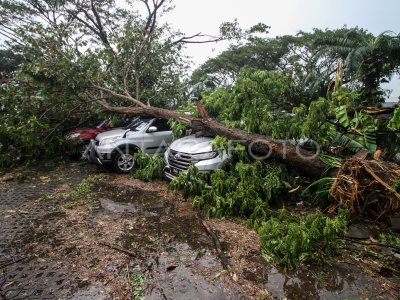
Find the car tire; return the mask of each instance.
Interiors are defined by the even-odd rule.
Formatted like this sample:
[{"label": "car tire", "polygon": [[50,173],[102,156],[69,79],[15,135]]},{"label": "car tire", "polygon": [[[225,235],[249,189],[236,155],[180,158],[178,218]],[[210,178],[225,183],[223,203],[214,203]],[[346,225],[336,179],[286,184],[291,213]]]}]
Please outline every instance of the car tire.
[{"label": "car tire", "polygon": [[86,143],[71,144],[71,147],[69,151],[69,157],[74,160],[82,160],[82,159],[84,152],[88,146],[89,144],[89,142],[84,142]]},{"label": "car tire", "polygon": [[135,166],[134,153],[137,152],[132,149],[128,149],[124,150],[121,149],[114,154],[112,160],[112,167],[115,172],[124,174],[130,173]]}]

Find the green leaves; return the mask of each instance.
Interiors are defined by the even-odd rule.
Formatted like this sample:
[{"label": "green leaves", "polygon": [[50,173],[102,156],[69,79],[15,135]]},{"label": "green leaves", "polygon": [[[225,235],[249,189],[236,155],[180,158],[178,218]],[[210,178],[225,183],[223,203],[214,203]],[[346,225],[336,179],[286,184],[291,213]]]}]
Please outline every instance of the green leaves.
[{"label": "green leaves", "polygon": [[363,149],[365,149],[372,153],[376,151],[377,147],[377,128],[374,120],[370,116],[365,113],[356,113],[353,119],[350,120],[347,114],[347,110],[346,106],[341,106],[336,108],[336,117],[341,126],[345,128],[346,132],[336,138],[336,142],[337,142],[344,147],[348,148],[354,153],[355,153]]},{"label": "green leaves", "polygon": [[290,107],[287,97],[285,95],[291,84],[293,84],[289,78],[277,72],[267,71],[257,71],[243,70],[239,79],[232,87],[217,90],[202,100],[207,110],[213,115],[218,115],[220,120],[232,126],[241,128],[247,131],[282,137],[287,132],[276,127],[273,122],[277,120],[282,120],[282,127],[289,123],[284,121],[289,117],[282,113],[284,109]]},{"label": "green leaves", "polygon": [[206,180],[205,174],[200,173],[194,166],[190,167],[187,173],[182,173],[170,183],[169,188],[173,190],[182,190],[185,198],[194,196],[193,205],[195,208],[204,209],[208,216],[215,216],[220,218],[228,216],[241,216],[249,219],[251,224],[258,224],[270,215],[268,204],[278,198],[281,193],[291,188],[290,182],[294,182],[294,178],[288,173],[284,166],[273,161],[265,162],[259,161],[249,162],[245,163],[241,161],[231,161],[224,169],[220,169],[216,171]]},{"label": "green leaves", "polygon": [[191,196],[201,195],[201,194],[207,187],[207,182],[206,184],[204,173],[200,173],[198,169],[194,166],[190,166],[187,173],[181,172],[178,177],[174,178],[169,185],[169,190],[178,191],[182,191],[185,199],[189,198]]},{"label": "green leaves", "polygon": [[337,238],[347,233],[347,214],[341,211],[337,217],[331,219],[320,212],[314,214],[310,214],[304,219],[301,217],[287,214],[283,209],[280,213],[272,217],[267,221],[262,223],[258,230],[260,236],[261,246],[264,255],[278,263],[295,269],[298,262],[319,261],[324,261],[332,255],[338,253],[341,244]]},{"label": "green leaves", "polygon": [[350,121],[347,114],[347,108],[345,105],[341,105],[343,106],[340,106],[335,109],[336,117],[338,121],[343,127],[348,128],[350,125]]},{"label": "green leaves", "polygon": [[394,131],[400,131],[400,107],[397,107],[394,112],[393,116],[389,122],[388,127],[390,129]]},{"label": "green leaves", "polygon": [[164,163],[162,158],[156,155],[152,156],[142,151],[137,151],[134,155],[135,166],[130,175],[135,178],[145,181],[149,181],[157,179],[163,179],[164,175]]}]

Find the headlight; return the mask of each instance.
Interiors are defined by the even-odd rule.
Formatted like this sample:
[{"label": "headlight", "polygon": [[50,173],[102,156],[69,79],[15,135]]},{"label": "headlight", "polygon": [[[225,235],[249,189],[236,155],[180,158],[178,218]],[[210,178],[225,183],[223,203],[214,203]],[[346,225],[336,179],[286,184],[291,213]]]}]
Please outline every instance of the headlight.
[{"label": "headlight", "polygon": [[68,140],[74,140],[80,138],[80,133],[73,133],[72,134],[68,134],[64,137]]},{"label": "headlight", "polygon": [[218,152],[212,151],[213,152],[209,152],[197,154],[193,154],[192,157],[193,159],[198,160],[206,160],[214,158],[217,156],[218,156]]},{"label": "headlight", "polygon": [[113,143],[120,138],[118,137],[111,137],[113,138],[108,138],[104,139],[101,141],[100,141],[99,145],[102,146],[109,145]]},{"label": "headlight", "polygon": [[169,149],[169,148],[165,151],[164,156],[164,162],[168,164]]}]

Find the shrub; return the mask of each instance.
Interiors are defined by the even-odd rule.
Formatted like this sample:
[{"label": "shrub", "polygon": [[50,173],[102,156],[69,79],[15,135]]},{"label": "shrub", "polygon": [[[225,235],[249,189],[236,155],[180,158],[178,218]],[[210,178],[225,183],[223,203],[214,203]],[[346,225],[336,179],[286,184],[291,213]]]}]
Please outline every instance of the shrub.
[{"label": "shrub", "polygon": [[161,157],[155,155],[153,156],[143,152],[144,151],[139,151],[134,155],[135,167],[130,175],[133,177],[144,181],[148,181],[156,179],[162,179],[164,174],[163,170],[164,168],[164,163]]},{"label": "shrub", "polygon": [[268,203],[274,200],[285,190],[291,187],[289,183],[293,179],[288,173],[284,166],[273,161],[266,162],[258,161],[247,163],[240,161],[235,163],[231,162],[223,169],[219,169],[206,180],[205,175],[197,170],[194,166],[190,167],[187,173],[182,173],[171,182],[169,188],[172,190],[182,190],[184,197],[194,196],[193,205],[195,208],[204,209],[208,217],[213,216],[221,218],[227,216],[239,216],[250,219],[250,223],[254,225],[269,216]]},{"label": "shrub", "polygon": [[104,179],[106,175],[100,174],[98,175],[91,175],[81,181],[77,187],[69,194],[69,198],[74,201],[83,200],[87,200],[90,194],[93,182]]},{"label": "shrub", "polygon": [[261,246],[264,256],[269,259],[289,267],[294,268],[298,262],[318,261],[322,261],[334,254],[338,253],[341,244],[337,238],[347,233],[347,225],[348,215],[345,211],[341,211],[337,217],[331,219],[320,212],[308,215],[305,219],[299,216],[288,215],[283,209],[277,215],[262,223],[258,229],[258,233],[260,237]]}]

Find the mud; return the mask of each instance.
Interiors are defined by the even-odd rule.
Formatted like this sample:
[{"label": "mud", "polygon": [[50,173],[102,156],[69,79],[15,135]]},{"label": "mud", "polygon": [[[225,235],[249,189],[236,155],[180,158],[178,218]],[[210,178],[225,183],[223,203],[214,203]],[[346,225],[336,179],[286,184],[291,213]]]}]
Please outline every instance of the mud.
[{"label": "mud", "polygon": [[[257,234],[246,226],[242,220],[208,220],[208,225],[216,230],[223,248],[231,263],[229,270],[224,270],[215,252],[214,244],[189,204],[177,195],[169,193],[165,182],[145,183],[119,175],[104,175],[102,180],[96,180],[89,193],[77,201],[72,201],[67,195],[78,186],[80,181],[102,171],[92,166],[72,164],[27,173],[23,178],[19,177],[0,186],[0,299],[138,299],[140,295],[147,299],[339,299],[351,298],[396,299],[398,284],[381,276],[373,269],[360,264],[348,254],[329,264],[320,266],[303,266],[296,271],[285,270],[268,263],[261,255]],[[131,256],[117,249],[127,249]],[[106,243],[117,248],[105,247]]]},{"label": "mud", "polygon": [[360,269],[355,266],[345,264],[335,263],[330,266],[322,267],[311,266],[303,267],[296,272],[290,272],[273,268],[268,273],[267,288],[273,296],[281,298],[283,294],[288,299],[345,299],[357,297],[358,298],[372,298],[376,299],[380,296],[385,297],[384,293],[378,285],[362,273]]},{"label": "mud", "polygon": [[236,299],[235,295],[238,291],[232,291],[217,279],[217,275],[223,271],[219,261],[213,254],[213,246],[212,242],[199,221],[194,217],[179,216],[175,207],[166,202],[155,192],[145,192],[136,188],[128,187],[122,192],[118,186],[108,185],[99,189],[101,207],[111,213],[129,214],[130,220],[129,225],[114,242],[126,249],[134,250],[136,254],[135,260],[139,265],[146,279],[143,289],[143,296],[147,299]]}]

